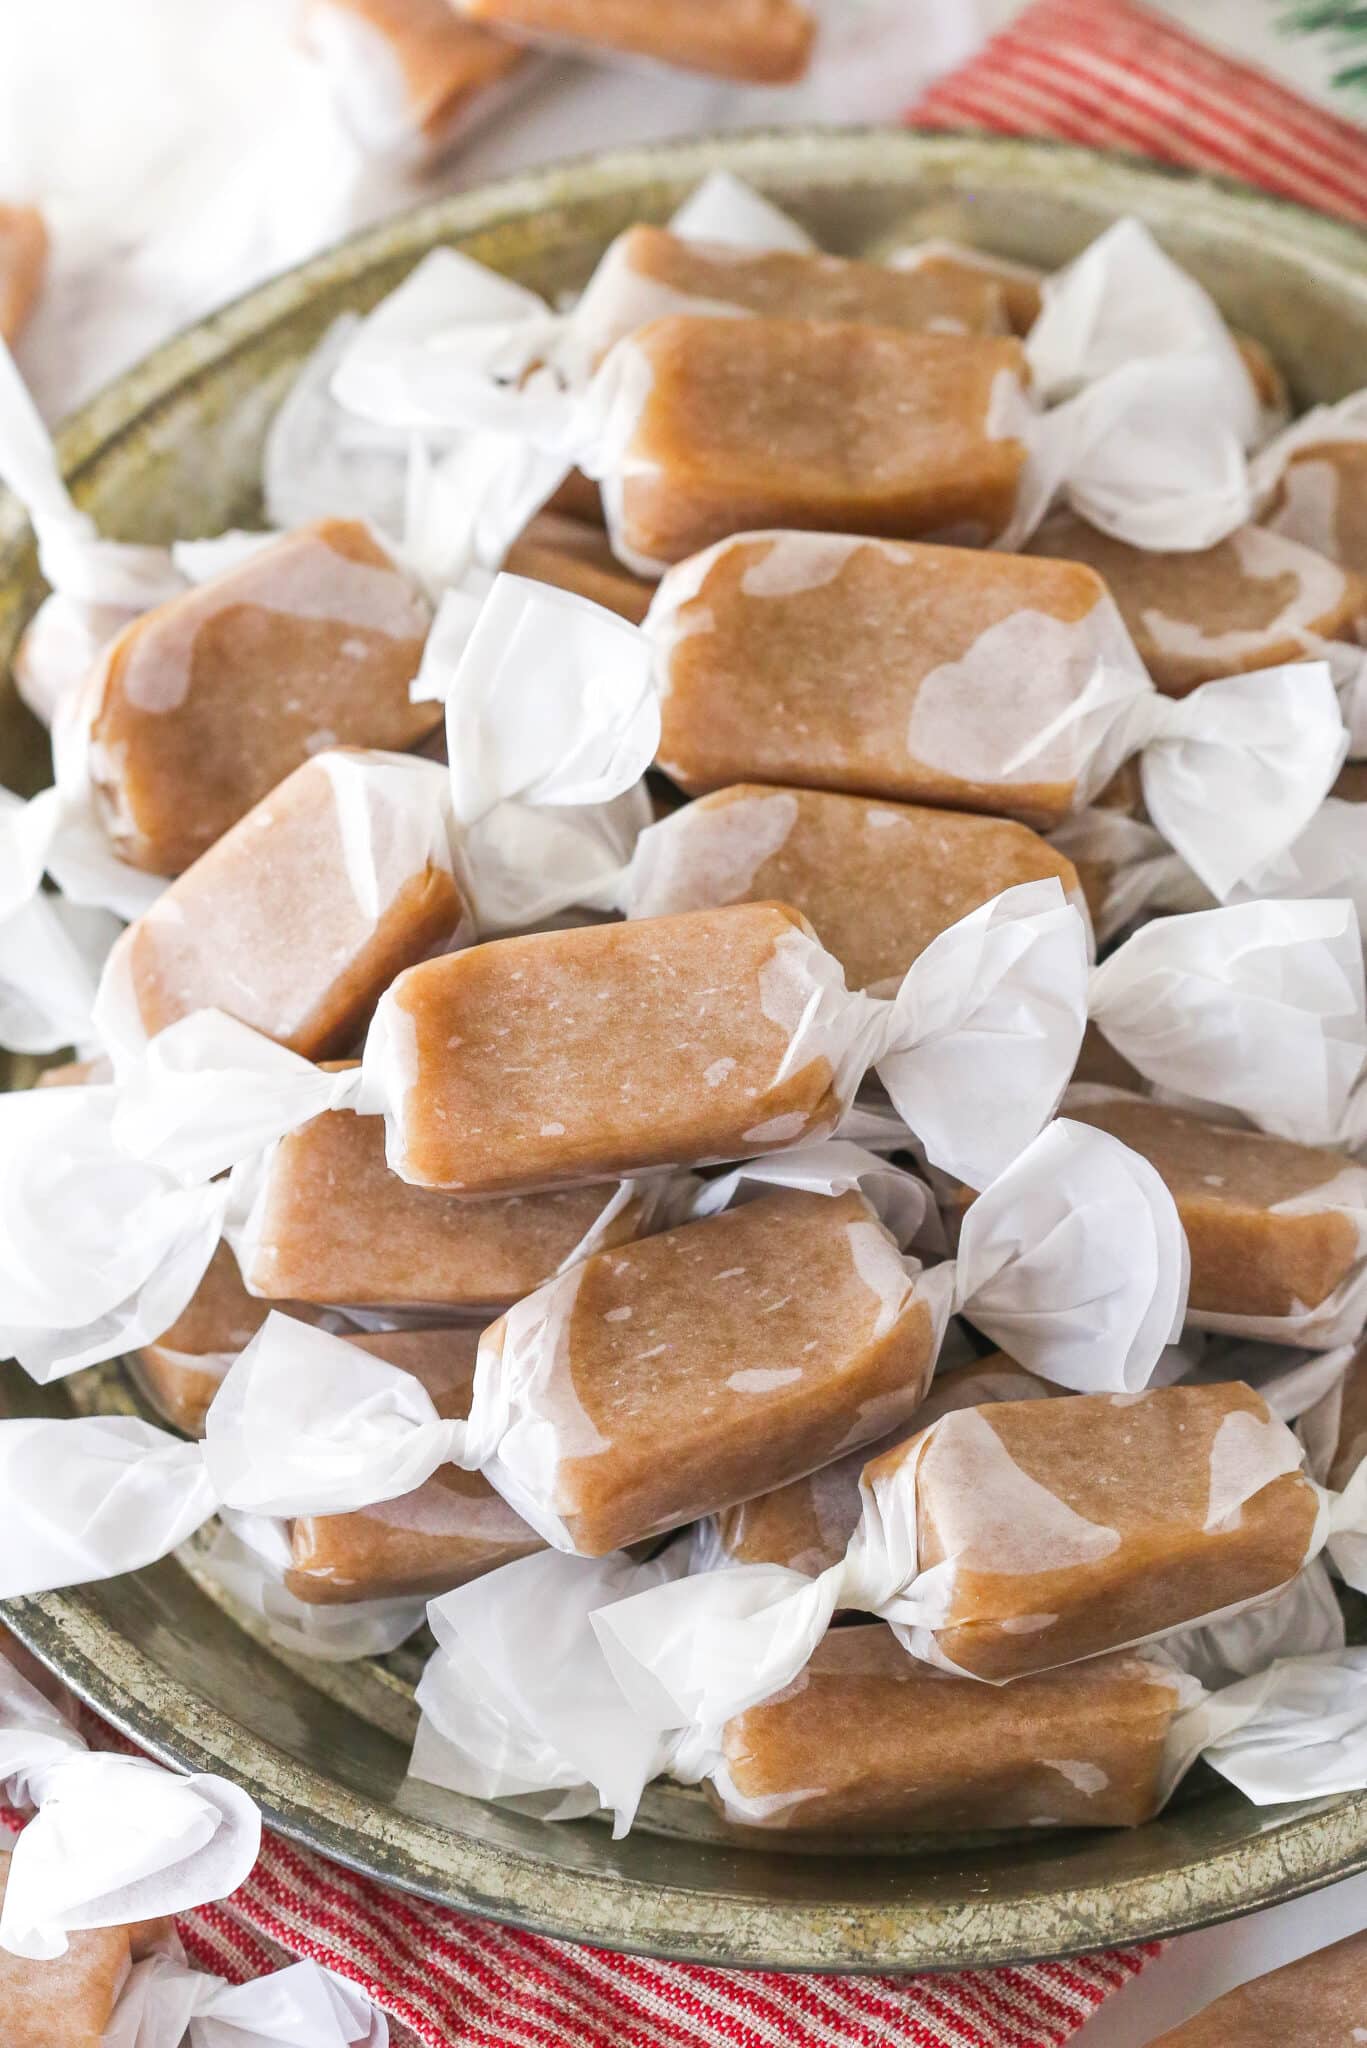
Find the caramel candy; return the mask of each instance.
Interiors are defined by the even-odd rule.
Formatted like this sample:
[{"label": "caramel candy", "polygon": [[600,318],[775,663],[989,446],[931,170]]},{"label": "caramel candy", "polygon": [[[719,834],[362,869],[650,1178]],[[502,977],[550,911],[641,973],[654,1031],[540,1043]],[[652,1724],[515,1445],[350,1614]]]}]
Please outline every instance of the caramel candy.
[{"label": "caramel candy", "polygon": [[590,1258],[484,1334],[492,1365],[500,1364],[532,1318],[546,1365],[537,1389],[541,1410],[556,1416],[554,1503],[575,1552],[593,1557],[697,1519],[816,1470],[858,1443],[877,1439],[913,1413],[932,1367],[939,1336],[937,1316],[909,1276],[895,1242],[857,1191],[831,1196],[780,1188],[727,1212]]},{"label": "caramel candy", "polygon": [[[732,1564],[775,1564],[813,1576],[840,1562],[861,1518],[860,1478],[866,1464],[892,1443],[862,1448],[809,1475],[741,1503],[714,1518],[702,1550]],[[999,1352],[937,1374],[912,1421],[920,1430],[946,1412],[998,1400],[1039,1399],[1059,1391]]]},{"label": "caramel candy", "polygon": [[970,1676],[998,1682],[1123,1647],[1262,1596],[1289,1582],[1307,1559],[1318,1516],[1318,1491],[1301,1469],[1296,1441],[1251,1388],[1232,1384],[1162,1387],[1134,1395],[1078,1395],[957,1411],[866,1467],[864,1487],[877,1493],[910,1459],[916,1472],[917,1569],[923,1575],[949,1561],[942,1616],[932,1630],[937,1657]]},{"label": "caramel candy", "polygon": [[1285,2048],[1288,2043],[1305,2044],[1305,2048],[1352,2048],[1367,2034],[1367,1931],[1359,1932],[1244,1984],[1225,1994],[1185,2023],[1159,2037],[1152,2048]]},{"label": "caramel candy", "polygon": [[454,0],[467,18],[514,37],[523,35],[593,52],[610,50],[716,76],[765,84],[784,84],[802,77],[809,63],[815,32],[814,18],[797,0],[652,0],[648,7],[635,0]]},{"label": "caramel candy", "polygon": [[965,245],[935,240],[898,251],[891,260],[896,269],[934,278],[954,289],[977,286],[984,278],[997,287],[1010,331],[1024,338],[1038,317],[1042,306],[1042,273],[1031,267]]},{"label": "caramel candy", "polygon": [[1325,1483],[1331,1491],[1342,1492],[1367,1456],[1367,1343],[1358,1349],[1346,1371],[1338,1391],[1337,1430]]},{"label": "caramel candy", "polygon": [[999,287],[984,271],[904,270],[812,251],[786,249],[754,250],[696,240],[660,227],[638,224],[619,236],[604,257],[575,310],[572,323],[585,334],[597,359],[614,343],[655,318],[679,312],[712,313],[722,309],[774,319],[836,321],[909,331],[1001,334],[1007,323]]},{"label": "caramel candy", "polygon": [[[388,1597],[435,1595],[543,1547],[542,1542],[480,1474],[445,1465],[420,1487],[401,1497],[354,1512],[296,1518],[291,1525],[292,1564],[285,1581],[288,1590],[307,1603],[332,1604]],[[442,1418],[464,1418],[469,1412],[479,1331],[450,1329],[398,1332],[351,1338],[347,1341],[410,1373],[422,1383]]]},{"label": "caramel candy", "polygon": [[1181,697],[1202,683],[1225,676],[1293,662],[1315,655],[1325,641],[1351,638],[1355,619],[1367,609],[1367,585],[1328,557],[1260,526],[1244,526],[1215,546],[1193,553],[1163,553],[1132,547],[1092,527],[1069,510],[1053,513],[1029,543],[1033,554],[1086,563],[1104,579],[1159,691]]},{"label": "caramel candy", "polygon": [[639,842],[629,878],[629,915],[651,916],[740,901],[782,900],[802,912],[843,967],[848,986],[886,995],[936,936],[1003,890],[1033,880],[1055,878],[1075,900],[1081,892],[1074,864],[1029,829],[1013,821],[905,806],[812,790],[739,784],[685,806],[664,830],[654,829]]},{"label": "caramel candy", "polygon": [[26,323],[42,283],[48,255],[48,237],[42,216],[34,207],[0,204],[0,339],[13,343]]},{"label": "caramel candy", "polygon": [[393,1010],[396,1100],[406,1179],[417,1184],[487,1194],[636,1172],[651,1166],[736,1158],[830,1133],[843,1108],[839,1074],[822,1049],[798,1063],[792,1054],[808,989],[802,963],[814,941],[802,917],[784,904],[763,904],[506,939],[428,961],[398,977],[385,1002]]},{"label": "caramel candy", "polygon": [[728,1721],[722,1735],[723,1761],[709,1788],[728,1819],[770,1829],[851,1833],[943,1833],[1045,1826],[1133,1826],[1153,1816],[1162,1801],[1165,1740],[1180,1698],[1172,1673],[1137,1656],[1113,1655],[1055,1672],[1024,1676],[1000,1689],[929,1669],[911,1660],[886,1626],[846,1627],[829,1632],[794,1685]]},{"label": "caramel candy", "polygon": [[1012,513],[1026,452],[1003,418],[1020,399],[1026,373],[1021,347],[1014,339],[901,332],[859,324],[753,318],[741,321],[680,314],[653,321],[618,346],[627,388],[643,390],[641,410],[626,447],[603,485],[609,524],[623,559],[639,565],[676,563],[730,534],[768,526],[911,538],[937,535],[985,543],[1003,530]]},{"label": "caramel candy", "polygon": [[[147,1038],[195,1011],[216,1007],[306,1057],[321,1059],[351,1050],[380,996],[399,971],[473,931],[473,920],[447,858],[444,830],[429,828],[445,786],[440,770],[401,757],[329,752],[299,766],[197,859],[117,941],[105,979],[118,975]],[[405,808],[412,808],[414,830],[405,831]]]},{"label": "caramel candy", "polygon": [[446,0],[308,0],[302,20],[303,37],[328,65],[342,108],[364,145],[376,150],[433,158],[466,130],[494,89],[507,83],[528,61],[515,45],[461,21]]},{"label": "caramel candy", "polygon": [[1360,1256],[1358,1228],[1345,1203],[1343,1176],[1358,1172],[1349,1156],[1204,1119],[1119,1092],[1092,1100],[1086,1091],[1067,1098],[1067,1116],[1106,1130],[1151,1162],[1173,1195],[1191,1250],[1190,1312],[1277,1319],[1319,1307],[1351,1276]]},{"label": "caramel candy", "polygon": [[603,530],[573,515],[546,510],[536,516],[510,548],[504,562],[504,570],[579,594],[637,624],[643,621],[654,593],[654,586],[631,574],[616,558]]},{"label": "caramel candy", "polygon": [[1350,802],[1367,802],[1367,762],[1347,762],[1340,771],[1330,793],[1333,797]]},{"label": "caramel candy", "polygon": [[600,488],[597,482],[585,476],[578,468],[571,470],[546,502],[545,511],[577,520],[581,523],[599,527],[605,524]]},{"label": "caramel candy", "polygon": [[1367,440],[1330,440],[1298,448],[1290,458],[1270,508],[1263,514],[1268,527],[1327,555],[1356,575],[1367,579]]},{"label": "caramel candy", "polygon": [[203,1435],[205,1414],[228,1368],[263,1324],[269,1305],[252,1297],[246,1289],[234,1255],[226,1244],[220,1244],[190,1303],[155,1345],[143,1347],[131,1360],[135,1379],[145,1395],[166,1421],[190,1435]]},{"label": "caramel candy", "polygon": [[[1099,649],[1090,643],[1109,618],[1119,633],[1102,579],[1082,565],[967,550],[795,533],[743,535],[671,577],[657,601],[664,680],[659,764],[692,793],[757,780],[1008,815],[1043,830],[1057,826],[1079,800],[1081,764],[1064,748],[1032,768],[1034,779],[1002,774],[996,765],[1068,714]],[[1023,646],[1015,660],[975,652],[993,629],[1026,614]],[[1077,661],[1039,652],[1039,619],[1080,629]]]},{"label": "caramel candy", "polygon": [[431,617],[426,600],[362,523],[326,519],[283,536],[233,569],[134,620],[107,648],[89,684],[91,777],[99,814],[121,859],[137,868],[172,876],[182,872],[310,755],[334,744],[404,751],[440,724],[441,706],[408,701]]},{"label": "caramel candy", "polygon": [[[70,1932],[66,1953],[53,1959],[29,1960],[0,1948],[0,2010],[4,2015],[5,2048],[99,2048],[131,1963],[130,1930],[126,1925]],[[12,1851],[0,1847],[0,1904],[5,1897]]]},{"label": "caramel candy", "polygon": [[[409,1185],[386,1166],[384,1120],[343,1111],[322,1114],[281,1140],[269,1156],[240,1250],[251,1293],[268,1300],[385,1307],[499,1308],[530,1293],[555,1273],[602,1215],[613,1190],[593,1185],[482,1200]],[[627,1203],[606,1228],[607,1245],[630,1240],[644,1213],[637,1198]]]}]

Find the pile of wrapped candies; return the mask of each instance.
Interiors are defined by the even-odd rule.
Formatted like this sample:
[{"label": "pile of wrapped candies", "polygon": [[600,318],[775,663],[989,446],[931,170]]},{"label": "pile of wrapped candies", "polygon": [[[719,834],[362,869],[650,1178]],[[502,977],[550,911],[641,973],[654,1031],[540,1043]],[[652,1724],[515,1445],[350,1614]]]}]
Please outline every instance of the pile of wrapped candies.
[{"label": "pile of wrapped candies", "polygon": [[652,1779],[700,1783],[736,1829],[843,1836],[1141,1824],[1200,1758],[1258,1803],[1367,1786],[1367,1649],[1349,1647],[1335,1581],[1367,1591],[1367,1000],[1367,650],[1367,403],[1356,397],[1289,423],[1278,369],[1131,220],[1047,278],[938,242],[858,261],[825,254],[758,193],[715,177],[666,226],[631,226],[565,307],[440,248],[380,307],[329,332],[269,428],[262,475],[268,529],[154,547],[105,540],[72,502],[13,370],[0,385],[0,470],[29,507],[51,589],[16,663],[20,690],[53,730],[54,787],[0,812],[0,1037],[28,1054],[79,1053],[0,1101],[0,1347],[43,1383],[125,1354],[158,1424],[126,1413],[0,1421],[0,1598],[111,1577],[180,1550],[292,1652],[336,1660],[389,1651],[431,1623],[413,1775],[560,1819],[606,1809],[625,1830]]}]

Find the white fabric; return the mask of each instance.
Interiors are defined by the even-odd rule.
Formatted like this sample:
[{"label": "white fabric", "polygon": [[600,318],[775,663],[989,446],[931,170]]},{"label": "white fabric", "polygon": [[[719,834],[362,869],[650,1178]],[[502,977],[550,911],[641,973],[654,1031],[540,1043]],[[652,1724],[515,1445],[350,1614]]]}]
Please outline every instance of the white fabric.
[{"label": "white fabric", "polygon": [[311,1960],[299,1961],[241,1986],[193,1969],[173,1956],[155,1955],[133,1964],[99,2048],[388,2048],[388,2021],[356,1985]]},{"label": "white fabric", "polygon": [[37,1810],[14,1844],[0,1926],[0,1947],[35,1960],[62,1955],[70,1932],[155,1918],[225,1897],[243,1881],[257,1858],[261,1819],[251,1798],[223,1778],[205,1774],[182,1778],[145,1759],[88,1751],[82,1738],[52,1704],[0,1654],[0,1779],[7,1802]]}]

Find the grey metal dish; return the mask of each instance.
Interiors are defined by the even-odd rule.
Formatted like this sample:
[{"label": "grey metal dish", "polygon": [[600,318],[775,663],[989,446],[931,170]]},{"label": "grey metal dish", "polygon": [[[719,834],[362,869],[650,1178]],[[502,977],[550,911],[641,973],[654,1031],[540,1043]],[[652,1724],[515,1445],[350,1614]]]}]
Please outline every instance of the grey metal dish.
[{"label": "grey metal dish", "polygon": [[[9,1605],[3,1619],[80,1693],[153,1753],[186,1769],[221,1769],[250,1789],[276,1827],[354,1867],[449,1904],[601,1945],[727,1964],[895,1971],[1046,1957],[1196,1927],[1321,1885],[1367,1865],[1367,1795],[1260,1811],[1216,1783],[1190,1788],[1163,1817],[1136,1832],[892,1845],[810,1854],[738,1844],[695,1793],[664,1787],[649,1795],[643,1827],[619,1844],[596,1821],[556,1827],[404,1781],[407,1742],[415,1720],[404,1657],[354,1666],[307,1665],[268,1648],[174,1562],[101,1586]],[[1243,191],[1055,146],[887,131],[763,134],[621,152],[516,178],[391,221],[248,296],[157,351],[91,403],[61,435],[62,455],[78,499],[110,535],[147,540],[199,534],[252,520],[262,428],[300,362],[338,311],[372,305],[435,243],[452,243],[549,293],[581,283],[608,239],[636,218],[663,218],[709,168],[730,166],[792,208],[829,248],[855,253],[933,232],[1046,266],[1065,260],[1117,214],[1137,212],[1213,291],[1231,319],[1269,345],[1303,404],[1367,384],[1367,243],[1352,230]],[[12,501],[0,497],[0,663],[42,591],[27,527]],[[0,1414],[125,1405],[130,1397],[116,1367],[42,1393],[13,1366],[0,1368]],[[49,779],[46,740],[6,683],[0,684],[0,776],[28,790]],[[15,1059],[0,1077],[24,1086],[33,1068]]]}]

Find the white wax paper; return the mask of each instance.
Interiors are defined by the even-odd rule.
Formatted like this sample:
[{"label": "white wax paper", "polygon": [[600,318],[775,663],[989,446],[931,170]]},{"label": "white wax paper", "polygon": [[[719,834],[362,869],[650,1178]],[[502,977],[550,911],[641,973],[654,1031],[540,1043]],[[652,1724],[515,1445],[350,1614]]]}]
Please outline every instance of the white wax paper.
[{"label": "white wax paper", "polygon": [[354,2048],[388,2048],[388,2021],[359,1988],[314,1961],[300,1961],[241,1985],[193,1969],[175,1956],[155,1955],[133,1964],[99,2048],[181,2048],[188,2038],[189,2048]]},{"label": "white wax paper", "polygon": [[422,1623],[426,1605],[424,1597],[396,1596],[312,1604],[296,1596],[283,1581],[292,1559],[287,1520],[248,1514],[225,1508],[204,1539],[181,1550],[187,1567],[207,1577],[264,1624],[271,1642],[292,1653],[321,1661],[338,1662],[387,1654],[405,1641]]}]

